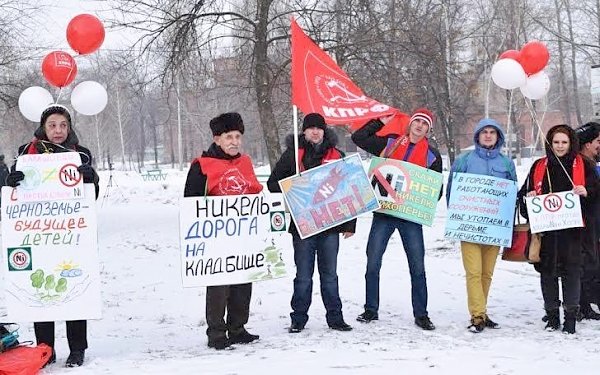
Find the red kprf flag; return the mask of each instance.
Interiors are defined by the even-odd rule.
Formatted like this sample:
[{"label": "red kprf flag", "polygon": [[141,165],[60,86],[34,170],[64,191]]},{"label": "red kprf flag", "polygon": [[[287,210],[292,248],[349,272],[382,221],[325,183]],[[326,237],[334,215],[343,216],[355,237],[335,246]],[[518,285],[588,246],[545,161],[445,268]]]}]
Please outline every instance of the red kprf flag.
[{"label": "red kprf flag", "polygon": [[410,117],[396,109],[365,96],[361,89],[355,85],[343,70],[322,50],[306,35],[293,19],[291,23],[292,67],[292,102],[305,114],[315,112],[323,115],[327,123],[333,125],[349,125],[355,129],[365,124],[368,120],[396,114],[395,118],[385,127],[401,122],[405,122]]}]

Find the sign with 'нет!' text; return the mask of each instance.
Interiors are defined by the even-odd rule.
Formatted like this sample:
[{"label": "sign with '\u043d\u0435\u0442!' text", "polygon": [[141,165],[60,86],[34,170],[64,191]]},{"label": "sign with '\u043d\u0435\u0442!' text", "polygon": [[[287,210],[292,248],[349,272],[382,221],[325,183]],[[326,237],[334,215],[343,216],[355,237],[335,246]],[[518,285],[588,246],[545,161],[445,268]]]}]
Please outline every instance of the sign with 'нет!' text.
[{"label": "sign with '\u043d\u0435\u0442!' text", "polygon": [[571,191],[560,192],[540,195],[530,197],[526,197],[526,202],[529,219],[531,233],[536,233],[569,228],[584,227],[583,222],[580,201],[580,197]]},{"label": "sign with '\u043d\u0435\u0442!' text", "polygon": [[380,207],[371,187],[358,153],[348,157],[331,162],[279,181],[280,186],[299,234],[302,239],[306,238],[351,220],[361,214],[373,211]]},{"label": "sign with '\u043d\u0435\u0442!' text", "polygon": [[79,199],[83,198],[84,192],[82,176],[77,169],[82,163],[79,152],[61,152],[59,153],[37,154],[29,154],[18,156],[16,163],[16,170],[24,172],[25,178],[16,189],[17,196],[20,202],[31,201],[43,201],[56,200]]},{"label": "sign with '\u043d\u0435\u0442!' text", "polygon": [[247,195],[181,198],[179,203],[181,272],[184,287],[208,286],[238,284],[278,278],[286,276],[293,261],[287,250],[289,241],[288,227],[284,207],[283,195],[279,194]]},{"label": "sign with '\u043d\u0435\u0442!' text", "polygon": [[377,198],[381,207],[377,212],[400,218],[423,225],[431,226],[433,222],[442,184],[443,177],[441,173],[404,161],[374,157],[371,162],[368,173]]},{"label": "sign with '\u043d\u0435\u0442!' text", "polygon": [[515,181],[489,176],[465,173],[455,173],[453,177],[448,205],[445,233],[446,238],[468,242],[506,247],[511,245],[514,220],[517,186]]}]

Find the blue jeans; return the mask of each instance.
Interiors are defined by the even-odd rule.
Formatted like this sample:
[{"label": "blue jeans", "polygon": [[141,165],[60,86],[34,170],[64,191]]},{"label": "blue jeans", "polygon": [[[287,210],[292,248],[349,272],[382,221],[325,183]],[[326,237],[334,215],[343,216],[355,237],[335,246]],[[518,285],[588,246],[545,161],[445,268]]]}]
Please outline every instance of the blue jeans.
[{"label": "blue jeans", "polygon": [[293,236],[294,257],[296,268],[296,276],[294,280],[294,290],[291,302],[292,311],[290,315],[292,322],[304,326],[308,320],[308,312],[312,299],[313,278],[315,259],[316,257],[320,279],[320,285],[322,298],[326,311],[326,318],[329,325],[343,322],[342,305],[339,294],[337,271],[337,256],[339,248],[339,234],[323,232],[303,240],[297,235]]},{"label": "blue jeans", "polygon": [[382,214],[374,214],[366,251],[367,255],[367,268],[365,276],[366,282],[366,298],[365,309],[377,313],[379,306],[379,285],[383,254],[385,253],[389,240],[395,229],[399,231],[407,258],[410,272],[412,289],[411,289],[413,313],[414,317],[427,316],[427,289],[424,259],[425,251],[423,237],[422,226],[412,222]]}]

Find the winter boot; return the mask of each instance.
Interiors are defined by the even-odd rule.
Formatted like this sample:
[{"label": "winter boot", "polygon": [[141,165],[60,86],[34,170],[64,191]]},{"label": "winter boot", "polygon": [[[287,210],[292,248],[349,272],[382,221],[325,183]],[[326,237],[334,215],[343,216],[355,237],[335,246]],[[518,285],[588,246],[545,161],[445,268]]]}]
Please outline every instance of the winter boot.
[{"label": "winter boot", "polygon": [[565,306],[565,317],[563,325],[563,332],[569,334],[575,334],[576,330],[576,319],[579,308],[578,304],[571,306]]},{"label": "winter boot", "polygon": [[545,327],[545,330],[551,332],[560,329],[560,313],[558,308],[550,310],[546,310],[547,323]]},{"label": "winter boot", "polygon": [[484,317],[473,317],[471,320],[471,324],[468,328],[470,332],[475,333],[479,333],[483,331],[486,326],[486,321]]},{"label": "winter boot", "polygon": [[595,312],[592,308],[590,304],[589,303],[587,304],[581,305],[578,315],[578,319],[580,317],[582,318],[577,320],[581,322],[581,319],[597,320],[600,320],[600,314]]}]

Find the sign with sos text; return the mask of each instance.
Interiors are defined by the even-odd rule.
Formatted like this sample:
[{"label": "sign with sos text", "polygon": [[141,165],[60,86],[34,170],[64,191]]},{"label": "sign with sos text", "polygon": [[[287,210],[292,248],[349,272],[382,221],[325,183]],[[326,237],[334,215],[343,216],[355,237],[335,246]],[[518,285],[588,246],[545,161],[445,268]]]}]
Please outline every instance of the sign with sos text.
[{"label": "sign with sos text", "polygon": [[539,195],[531,197],[526,197],[526,201],[531,233],[536,233],[570,228],[583,227],[583,223],[580,200],[579,196],[570,191],[561,192]]}]

